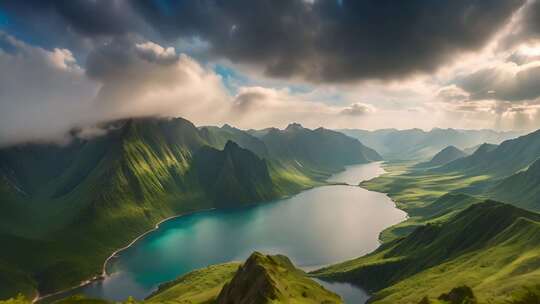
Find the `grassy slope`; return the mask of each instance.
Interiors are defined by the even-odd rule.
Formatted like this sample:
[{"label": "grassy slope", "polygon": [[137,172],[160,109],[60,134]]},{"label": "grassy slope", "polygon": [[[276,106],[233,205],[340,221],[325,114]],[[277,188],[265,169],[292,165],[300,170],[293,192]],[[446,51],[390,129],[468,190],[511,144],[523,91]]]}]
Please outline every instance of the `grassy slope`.
[{"label": "grassy slope", "polygon": [[[465,200],[458,199],[462,203],[455,205],[450,203],[456,199],[445,195],[449,193],[456,195],[465,193],[474,194],[480,193],[487,185],[491,184],[490,176],[465,176],[460,174],[448,173],[444,174],[415,170],[412,162],[393,162],[384,164],[387,173],[377,178],[362,183],[361,186],[373,191],[386,193],[395,201],[397,206],[408,213],[409,217],[406,221],[386,229],[381,235],[382,241],[388,241],[408,234],[418,226],[441,217],[439,220],[453,212],[463,209],[478,200],[469,196]],[[443,207],[438,210],[433,208],[444,205],[452,208],[446,212]]]},{"label": "grassy slope", "polygon": [[538,160],[530,166],[526,171],[519,172],[503,180],[488,191],[488,195],[493,198],[511,203],[515,205],[529,210],[540,211],[540,160]]},{"label": "grassy slope", "polygon": [[318,271],[316,276],[355,282],[375,292],[374,303],[418,303],[423,295],[435,297],[457,286],[465,284],[472,287],[481,302],[496,303],[505,303],[516,298],[527,291],[540,295],[540,215],[500,203],[487,202],[480,204],[476,204],[459,213],[447,221],[437,224],[431,224],[420,227],[406,237],[385,244],[374,253],[358,259],[346,262]]},{"label": "grassy slope", "polygon": [[159,289],[151,295],[144,301],[147,303],[212,303],[217,297],[224,285],[232,279],[239,267],[241,263],[228,263],[226,264],[214,265],[188,273],[173,281],[160,285]]}]

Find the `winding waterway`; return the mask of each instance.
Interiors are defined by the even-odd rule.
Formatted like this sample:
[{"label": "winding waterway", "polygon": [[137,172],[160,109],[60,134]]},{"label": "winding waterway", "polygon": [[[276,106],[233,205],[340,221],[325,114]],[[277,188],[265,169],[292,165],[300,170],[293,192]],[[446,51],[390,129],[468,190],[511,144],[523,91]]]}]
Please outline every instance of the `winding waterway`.
[{"label": "winding waterway", "polygon": [[[196,213],[176,218],[162,223],[158,229],[142,238],[111,260],[107,266],[109,276],[103,280],[94,282],[78,290],[88,296],[113,300],[123,300],[130,296],[140,299],[144,298],[160,284],[193,270],[212,264],[244,260],[254,251],[285,254],[299,267],[308,270],[360,256],[372,251],[379,246],[378,235],[382,230],[403,220],[407,214],[396,208],[394,203],[384,194],[370,191],[356,186],[336,185],[319,187],[302,192],[292,197],[252,207],[233,210],[215,210]],[[361,181],[373,178],[384,172],[379,163],[350,166],[343,172],[332,176],[329,181],[358,185]],[[362,290],[347,284],[322,282],[326,287],[340,294],[347,302],[363,303],[368,297]]]}]

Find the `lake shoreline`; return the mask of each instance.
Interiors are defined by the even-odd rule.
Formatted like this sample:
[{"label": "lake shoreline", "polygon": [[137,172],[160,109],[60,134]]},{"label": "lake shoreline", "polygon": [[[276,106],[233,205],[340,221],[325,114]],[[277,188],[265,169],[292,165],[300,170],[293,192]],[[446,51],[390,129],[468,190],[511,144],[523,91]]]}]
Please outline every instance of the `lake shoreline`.
[{"label": "lake shoreline", "polygon": [[[105,280],[109,275],[107,272],[107,268],[110,262],[122,252],[130,248],[139,241],[158,229],[166,222],[180,218],[185,216],[217,210],[217,208],[210,208],[206,209],[196,210],[185,213],[168,217],[159,221],[154,227],[143,233],[132,240],[126,245],[116,250],[108,256],[103,263],[101,274],[84,281],[77,285],[63,290],[41,296],[39,294],[34,298],[33,303],[39,303],[55,296],[59,296],[65,293],[68,293],[96,282]],[[272,203],[278,200],[287,199],[295,196],[303,192],[316,188],[328,186],[347,186],[363,188],[359,184],[353,184],[345,182],[325,181],[317,185],[305,188],[293,193],[265,202],[257,202],[240,208],[259,206]],[[342,170],[332,175],[332,176],[347,171],[347,166]],[[378,177],[386,172],[384,172],[365,180],[369,180]],[[395,202],[389,197],[395,208],[400,210]],[[318,265],[317,268],[331,265],[334,263],[330,263],[327,265]],[[379,232],[379,244],[377,248],[382,244]],[[381,163],[383,162],[373,162],[368,164]],[[364,190],[371,191],[366,189]]]},{"label": "lake shoreline", "polygon": [[47,294],[40,296],[38,291],[36,296],[32,301],[32,303],[39,303],[44,300],[48,298],[66,293],[88,285],[95,282],[103,280],[108,276],[106,269],[108,262],[121,252],[128,249],[134,245],[135,243],[151,233],[159,229],[162,224],[166,222],[171,220],[201,212],[206,212],[216,210],[216,208],[208,208],[206,209],[197,210],[181,214],[168,217],[160,221],[154,225],[154,227],[143,233],[134,239],[127,245],[120,248],[114,251],[104,262],[102,268],[102,273],[87,280],[83,281],[78,285],[62,290],[52,293]]},{"label": "lake shoreline", "polygon": [[[207,208],[205,209],[200,209],[168,217],[159,221],[154,227],[133,239],[129,244],[116,250],[104,260],[102,267],[102,273],[91,278],[80,282],[79,284],[68,288],[51,293],[46,294],[41,296],[39,292],[36,292],[36,295],[31,302],[37,304],[46,299],[51,297],[56,296],[73,291],[91,284],[95,282],[102,281],[107,278],[106,268],[108,263],[118,254],[126,250],[151,233],[159,229],[163,223],[185,216],[216,210],[219,208]],[[336,185],[331,183],[325,183],[321,182],[321,184],[316,186],[311,186],[300,190],[300,191],[268,201],[255,202],[241,208],[256,206],[264,204],[268,204],[278,200],[290,198],[304,191],[306,191],[318,187]]]}]

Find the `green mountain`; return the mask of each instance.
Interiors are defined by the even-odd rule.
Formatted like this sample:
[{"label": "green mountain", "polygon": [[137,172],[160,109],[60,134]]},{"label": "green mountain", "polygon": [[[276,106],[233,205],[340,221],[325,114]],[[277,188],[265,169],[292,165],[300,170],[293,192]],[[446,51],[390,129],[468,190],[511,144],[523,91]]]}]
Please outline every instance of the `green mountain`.
[{"label": "green mountain", "polygon": [[540,259],[540,214],[531,212],[508,205],[492,201],[473,205],[445,221],[429,224],[419,227],[406,236],[384,244],[374,252],[366,256],[322,269],[313,273],[314,276],[329,280],[347,281],[361,286],[374,293],[371,303],[419,303],[424,296],[434,298],[456,287],[464,285],[470,286],[480,303],[512,303],[511,299],[518,299],[525,294],[540,296],[540,269],[537,264]]},{"label": "green mountain", "polygon": [[204,134],[211,146],[222,149],[228,141],[232,141],[236,143],[240,146],[253,152],[259,156],[259,157],[268,158],[269,156],[268,150],[264,142],[263,142],[258,138],[245,131],[233,127],[226,124],[221,127],[209,126],[200,128]]},{"label": "green mountain", "polygon": [[266,161],[261,159],[252,152],[246,149],[241,148],[234,142],[228,141],[222,151],[209,147],[204,147],[195,152],[193,164],[199,181],[207,193],[211,193],[216,205],[222,207],[233,206],[260,201],[269,200],[276,197]]},{"label": "green mountain", "polygon": [[[356,140],[332,131],[304,129],[310,145],[304,147],[318,152],[303,151],[293,144],[295,138],[305,138],[299,133],[288,139],[289,131],[279,132],[275,144],[291,144],[294,154],[272,154],[277,148],[246,132],[227,126],[198,128],[188,121],[180,118],[170,119],[145,118],[114,122],[106,126],[110,130],[106,135],[87,140],[76,140],[66,146],[31,144],[0,149],[0,240],[4,246],[0,253],[0,299],[22,292],[31,297],[76,285],[81,281],[102,274],[102,262],[116,249],[126,245],[130,240],[154,227],[156,223],[170,216],[203,209],[241,206],[292,194],[307,188],[322,184],[329,175],[349,164],[369,161],[363,152],[375,158],[377,153],[364,147]],[[326,162],[320,166],[316,161],[324,157]],[[288,140],[279,141],[282,136]]]},{"label": "green mountain", "polygon": [[435,167],[443,165],[453,161],[460,158],[467,156],[467,154],[454,146],[448,146],[436,154],[430,161],[418,164],[418,167]]},{"label": "green mountain", "polygon": [[464,149],[487,142],[497,144],[505,140],[513,138],[523,134],[516,132],[498,132],[491,130],[473,130],[443,129],[435,128],[430,131],[424,131],[420,129],[396,130],[398,129],[385,129],[372,131],[353,129],[343,129],[338,131],[357,139],[363,143],[379,152],[386,160],[424,160],[429,158],[447,146],[452,145],[460,149]]},{"label": "green mountain", "polygon": [[226,284],[218,295],[216,303],[228,304],[273,303],[342,303],[341,297],[325,289],[320,285],[307,277],[304,272],[296,268],[288,258],[282,255],[268,256],[256,252],[250,256],[246,262],[240,267],[232,279]]},{"label": "green mountain", "polygon": [[[0,160],[4,181],[1,194],[0,237],[6,246],[0,253],[0,264],[18,273],[23,273],[26,280],[15,283],[0,284],[0,298],[10,295],[17,291],[39,290],[42,294],[77,284],[82,280],[101,273],[101,264],[115,249],[124,245],[131,239],[153,227],[159,220],[172,215],[213,206],[208,196],[197,182],[190,166],[192,154],[206,144],[205,140],[194,125],[182,119],[166,120],[142,119],[123,122],[105,136],[87,141],[78,141],[67,147],[55,147],[32,145],[5,149],[0,152]],[[20,282],[26,282],[25,288],[20,288]]]},{"label": "green mountain", "polygon": [[312,130],[305,128],[298,124],[290,124],[285,130],[271,129],[259,138],[267,145],[271,157],[280,160],[294,161],[297,166],[308,168],[322,168],[326,170],[335,172],[341,170],[344,166],[361,163],[365,163],[382,160],[381,156],[374,150],[363,145],[362,143],[355,139],[334,131],[322,128]]},{"label": "green mountain", "polygon": [[526,168],[540,157],[540,130],[511,140],[505,141],[495,148],[491,146],[481,146],[473,155],[451,162],[437,170],[440,172],[459,172],[471,175],[490,175],[494,177],[504,177]]},{"label": "green mountain", "polygon": [[540,160],[537,160],[526,170],[515,174],[503,180],[487,191],[489,196],[495,199],[510,203],[522,208],[535,211],[540,211]]},{"label": "green mountain", "polygon": [[212,266],[189,273],[172,282],[163,285],[144,302],[147,303],[162,303],[166,302],[187,303],[249,304],[254,303],[260,304],[271,303],[342,303],[341,297],[325,289],[320,285],[306,276],[304,272],[296,268],[287,257],[280,255],[264,255],[255,251],[246,261],[243,265],[232,263]]}]

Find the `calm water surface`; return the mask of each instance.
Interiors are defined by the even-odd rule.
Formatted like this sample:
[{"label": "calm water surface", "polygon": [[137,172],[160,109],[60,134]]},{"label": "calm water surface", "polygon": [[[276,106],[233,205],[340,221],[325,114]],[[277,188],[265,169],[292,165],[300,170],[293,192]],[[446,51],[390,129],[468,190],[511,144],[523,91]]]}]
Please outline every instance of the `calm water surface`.
[{"label": "calm water surface", "polygon": [[[374,250],[379,244],[378,235],[384,229],[403,220],[407,214],[395,208],[394,203],[384,194],[369,191],[356,186],[322,186],[305,191],[293,197],[253,207],[235,210],[202,212],[177,218],[163,223],[158,230],[146,236],[109,262],[108,271],[111,275],[105,279],[82,288],[82,292],[90,296],[115,300],[122,300],[130,296],[141,299],[145,297],[161,283],[168,281],[195,269],[218,263],[244,260],[254,251],[285,254],[298,266],[307,270],[357,257]],[[381,174],[383,170],[378,163],[348,167],[346,171],[331,177],[330,181],[347,183],[353,185]],[[326,287],[340,294],[349,303],[363,303],[369,297],[362,290],[347,284],[322,282]]]}]

